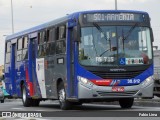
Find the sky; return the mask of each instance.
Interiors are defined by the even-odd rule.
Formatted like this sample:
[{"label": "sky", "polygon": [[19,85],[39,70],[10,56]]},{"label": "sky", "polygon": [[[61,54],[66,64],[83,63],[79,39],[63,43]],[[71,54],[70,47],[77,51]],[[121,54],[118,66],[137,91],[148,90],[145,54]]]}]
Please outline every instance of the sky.
[{"label": "sky", "polygon": [[[115,8],[115,0],[12,0],[13,4],[13,9],[14,27],[14,31],[15,33],[35,26],[55,19],[70,14],[74,12],[88,10],[114,10]],[[151,25],[153,29],[154,37],[154,41],[153,45],[155,46],[159,46],[159,50],[160,48],[160,42],[157,40],[160,40],[160,12],[159,14],[160,8],[160,0],[117,0],[118,11],[119,10],[134,10],[145,11],[149,13],[151,20]],[[4,48],[5,44],[4,43],[6,35],[8,35],[12,34],[11,4],[11,0],[0,0],[0,65],[4,65]]]}]

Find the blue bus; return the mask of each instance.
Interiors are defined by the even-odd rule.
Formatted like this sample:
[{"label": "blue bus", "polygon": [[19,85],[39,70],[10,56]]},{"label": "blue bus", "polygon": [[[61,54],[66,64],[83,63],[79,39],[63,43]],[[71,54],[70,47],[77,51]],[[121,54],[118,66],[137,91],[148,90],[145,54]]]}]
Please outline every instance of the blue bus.
[{"label": "blue bus", "polygon": [[90,11],[77,12],[41,25],[32,28],[9,36],[7,36],[5,43],[5,83],[7,92],[14,98],[22,98],[23,105],[27,107],[30,106],[38,106],[41,100],[59,100],[61,110],[62,109],[69,109],[74,105],[81,105],[82,103],[98,101],[119,101],[121,108],[131,108],[135,98],[153,98],[153,60],[152,50],[153,34],[148,13],[142,11],[120,10],[94,10]]}]

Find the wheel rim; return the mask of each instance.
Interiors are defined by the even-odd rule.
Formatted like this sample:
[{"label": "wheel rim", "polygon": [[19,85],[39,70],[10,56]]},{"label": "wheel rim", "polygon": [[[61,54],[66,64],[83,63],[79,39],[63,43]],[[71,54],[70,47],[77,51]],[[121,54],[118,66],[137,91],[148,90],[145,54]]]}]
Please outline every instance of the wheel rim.
[{"label": "wheel rim", "polygon": [[26,99],[26,91],[24,87],[23,89],[23,100],[25,103]]},{"label": "wheel rim", "polygon": [[64,89],[61,89],[59,92],[59,101],[62,102],[65,100],[65,93]]}]

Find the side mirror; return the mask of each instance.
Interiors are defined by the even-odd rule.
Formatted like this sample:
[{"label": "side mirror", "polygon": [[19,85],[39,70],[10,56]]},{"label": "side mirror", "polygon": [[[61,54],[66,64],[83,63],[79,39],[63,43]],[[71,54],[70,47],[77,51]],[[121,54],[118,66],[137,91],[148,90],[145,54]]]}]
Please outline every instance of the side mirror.
[{"label": "side mirror", "polygon": [[152,28],[150,28],[150,34],[152,41],[153,43],[154,41],[154,37]]},{"label": "side mirror", "polygon": [[73,29],[73,40],[76,42],[80,42],[80,28],[77,26],[76,25]]},{"label": "side mirror", "polygon": [[72,30],[71,34],[72,32],[72,38],[74,41],[75,42],[80,42],[80,27],[77,21],[75,20],[77,19],[72,19],[67,23],[67,27],[71,32]]}]

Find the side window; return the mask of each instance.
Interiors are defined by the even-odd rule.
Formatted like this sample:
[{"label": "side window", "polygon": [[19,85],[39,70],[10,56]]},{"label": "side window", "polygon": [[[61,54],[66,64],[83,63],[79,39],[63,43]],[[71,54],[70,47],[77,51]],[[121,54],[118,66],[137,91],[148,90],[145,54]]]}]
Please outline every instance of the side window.
[{"label": "side window", "polygon": [[47,35],[47,31],[45,30],[38,33],[38,57],[45,57],[46,55],[46,49]]},{"label": "side window", "polygon": [[6,45],[6,52],[10,52],[11,50],[11,42],[7,42]]},{"label": "side window", "polygon": [[38,33],[38,44],[42,44],[47,41],[46,32],[44,31],[42,31]]},{"label": "side window", "polygon": [[65,42],[64,40],[58,40],[56,44],[56,54],[58,54],[65,53],[66,49],[65,51],[66,47]]},{"label": "side window", "polygon": [[23,40],[23,45],[22,56],[22,60],[24,60],[28,59],[28,37],[24,37]]},{"label": "side window", "polygon": [[50,34],[50,30],[46,30],[46,42],[49,42]]},{"label": "side window", "polygon": [[24,37],[23,40],[23,48],[28,48],[28,37]]},{"label": "side window", "polygon": [[53,28],[49,30],[49,39],[50,43],[51,41],[55,41],[56,39],[55,32],[55,28]]},{"label": "side window", "polygon": [[39,45],[38,48],[38,57],[45,57],[46,55],[46,44],[41,44],[43,45]]},{"label": "side window", "polygon": [[41,39],[42,36],[40,31],[38,34],[38,44],[42,43],[41,42],[41,40],[42,38]]},{"label": "side window", "polygon": [[49,51],[49,55],[54,55],[55,53],[55,42],[51,42],[49,45],[49,49],[50,47]]},{"label": "side window", "polygon": [[56,32],[55,28],[49,28],[49,29],[39,32],[38,37],[38,57],[43,57],[51,55],[54,55],[55,53],[55,46],[56,36],[55,32]]},{"label": "side window", "polygon": [[59,54],[67,52],[66,51],[66,26],[60,26],[59,28],[58,26],[57,32],[58,30],[57,34],[58,32],[58,38],[56,42],[56,54]]},{"label": "side window", "polygon": [[55,46],[56,36],[55,32],[56,32],[55,28],[51,28],[49,31],[49,42],[47,47],[48,49],[47,53],[49,54],[47,55],[54,55],[55,53]]},{"label": "side window", "polygon": [[17,44],[18,42],[17,47],[17,58],[16,56],[17,60],[17,61],[21,61],[22,59],[22,45],[23,41],[22,40],[24,39],[20,38],[19,37]]},{"label": "side window", "polygon": [[17,49],[20,50],[22,49],[22,38],[19,38],[18,41]]},{"label": "side window", "polygon": [[10,59],[12,59],[10,57],[11,53],[10,55],[11,49],[11,42],[7,42],[6,45],[6,56],[5,63],[10,63]]},{"label": "side window", "polygon": [[65,39],[66,37],[66,30],[65,26],[60,26],[59,29],[59,39]]}]

